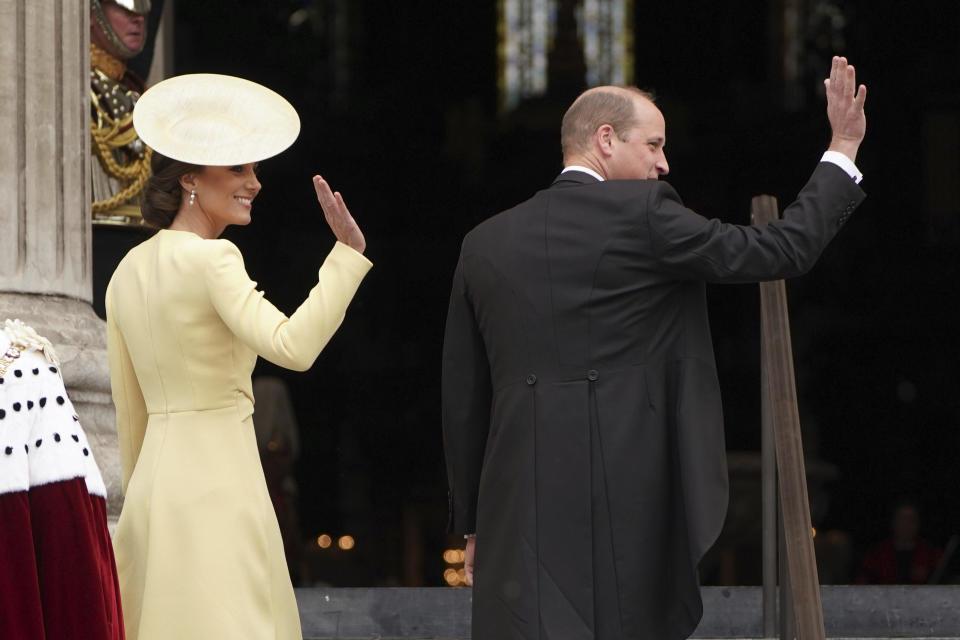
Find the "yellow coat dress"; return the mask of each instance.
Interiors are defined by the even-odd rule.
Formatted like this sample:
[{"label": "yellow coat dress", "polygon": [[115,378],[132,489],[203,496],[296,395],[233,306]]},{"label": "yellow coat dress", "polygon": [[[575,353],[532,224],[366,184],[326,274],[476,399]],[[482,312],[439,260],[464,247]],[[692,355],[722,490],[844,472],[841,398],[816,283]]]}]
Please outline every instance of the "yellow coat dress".
[{"label": "yellow coat dress", "polygon": [[186,231],[163,230],[128,253],[112,276],[106,296],[111,385],[116,408],[125,501],[114,539],[127,640],[205,640],[224,638],[285,640],[301,638],[299,618],[276,517],[267,491],[252,424],[253,400],[250,377],[258,355],[285,368],[307,370],[341,323],[348,305],[372,263],[347,246],[338,242],[319,270],[319,280],[300,307],[288,318],[265,299],[248,276],[237,247],[225,239],[208,240]]}]

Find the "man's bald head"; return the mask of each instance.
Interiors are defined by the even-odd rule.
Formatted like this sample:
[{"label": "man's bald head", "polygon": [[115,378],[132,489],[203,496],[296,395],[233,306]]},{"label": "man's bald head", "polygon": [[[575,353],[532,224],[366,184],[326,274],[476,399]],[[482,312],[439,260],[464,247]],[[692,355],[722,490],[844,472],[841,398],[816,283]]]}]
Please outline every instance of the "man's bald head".
[{"label": "man's bald head", "polygon": [[652,94],[634,87],[602,86],[589,89],[581,94],[568,109],[563,118],[561,128],[561,142],[564,159],[582,153],[589,149],[591,138],[600,126],[608,123],[623,140],[627,132],[638,124],[637,100],[643,100],[652,104],[655,98]]}]

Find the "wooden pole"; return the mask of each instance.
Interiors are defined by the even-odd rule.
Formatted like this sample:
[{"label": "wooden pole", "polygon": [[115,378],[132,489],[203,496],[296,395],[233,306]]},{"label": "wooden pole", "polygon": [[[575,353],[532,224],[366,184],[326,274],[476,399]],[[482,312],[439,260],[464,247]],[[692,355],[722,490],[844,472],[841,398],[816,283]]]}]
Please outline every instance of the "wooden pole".
[{"label": "wooden pole", "polygon": [[796,612],[794,608],[791,587],[789,567],[786,558],[784,528],[782,514],[778,512],[777,523],[778,557],[777,569],[779,573],[779,639],[784,640],[794,640],[797,636]]},{"label": "wooden pole", "polygon": [[[781,577],[781,584],[788,586],[793,606],[798,640],[825,640],[825,634],[809,507],[796,389],[785,284],[781,281],[760,283],[764,369],[768,377],[769,411],[773,425],[779,485],[787,575]],[[756,196],[751,203],[754,224],[764,225],[779,218],[777,200],[771,196]]]},{"label": "wooden pole", "polygon": [[762,604],[763,638],[777,638],[777,598],[779,513],[777,493],[776,460],[768,381],[769,377],[766,370],[764,344],[761,340],[761,477],[762,499]]}]

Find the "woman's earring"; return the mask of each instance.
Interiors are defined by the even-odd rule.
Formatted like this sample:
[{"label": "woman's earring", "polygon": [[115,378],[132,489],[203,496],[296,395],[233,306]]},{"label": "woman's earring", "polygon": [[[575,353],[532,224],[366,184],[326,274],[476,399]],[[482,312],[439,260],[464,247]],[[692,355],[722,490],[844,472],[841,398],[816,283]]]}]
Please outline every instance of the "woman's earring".
[{"label": "woman's earring", "polygon": [[189,198],[189,205],[191,206],[195,204],[196,198],[196,194],[195,190],[191,190]]}]

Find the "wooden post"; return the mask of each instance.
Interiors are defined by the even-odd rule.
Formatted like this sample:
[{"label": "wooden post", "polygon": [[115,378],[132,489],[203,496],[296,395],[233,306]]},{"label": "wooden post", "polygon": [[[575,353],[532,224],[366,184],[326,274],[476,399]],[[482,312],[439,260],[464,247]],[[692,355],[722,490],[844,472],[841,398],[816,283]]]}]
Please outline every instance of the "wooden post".
[{"label": "wooden post", "polygon": [[[779,493],[782,517],[786,575],[781,575],[781,584],[788,587],[793,606],[798,640],[825,640],[825,632],[814,548],[798,409],[785,283],[781,281],[760,283],[764,370],[768,377],[767,384],[770,417],[773,425],[779,485]],[[752,214],[755,224],[764,225],[779,218],[777,200],[771,196],[758,196],[752,199]]]},{"label": "wooden post", "polygon": [[778,513],[777,522],[778,558],[776,567],[779,574],[779,639],[784,640],[794,640],[797,636],[796,612],[794,607],[789,568],[786,557],[784,529],[782,513]]},{"label": "wooden post", "polygon": [[768,379],[765,363],[765,347],[761,340],[761,467],[762,511],[762,617],[764,638],[776,638],[777,616],[778,551],[779,512],[777,494],[776,461]]}]

